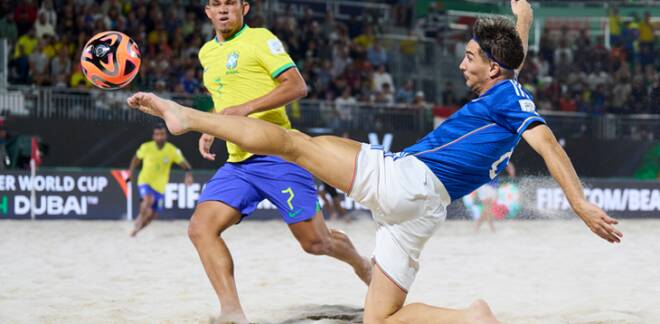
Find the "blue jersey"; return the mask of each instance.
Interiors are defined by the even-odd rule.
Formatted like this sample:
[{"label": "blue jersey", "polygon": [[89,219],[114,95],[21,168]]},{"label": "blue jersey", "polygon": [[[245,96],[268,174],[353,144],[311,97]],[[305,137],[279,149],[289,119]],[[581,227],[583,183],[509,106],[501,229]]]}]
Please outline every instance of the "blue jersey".
[{"label": "blue jersey", "polygon": [[481,96],[468,103],[439,126],[416,143],[403,151],[403,155],[413,155],[426,164],[443,183],[453,201],[458,199],[494,179],[507,165],[515,147],[520,140],[522,134],[532,123],[545,121],[536,111],[532,96],[525,91],[517,81],[508,79],[499,82]]}]

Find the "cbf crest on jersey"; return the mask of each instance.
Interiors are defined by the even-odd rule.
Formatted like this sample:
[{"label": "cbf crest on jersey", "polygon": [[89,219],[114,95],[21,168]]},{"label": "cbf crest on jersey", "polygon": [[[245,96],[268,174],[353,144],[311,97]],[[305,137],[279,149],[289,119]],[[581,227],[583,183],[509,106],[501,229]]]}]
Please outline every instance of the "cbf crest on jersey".
[{"label": "cbf crest on jersey", "polygon": [[228,55],[226,66],[226,74],[234,74],[238,73],[237,69],[238,65],[239,52],[234,51]]}]

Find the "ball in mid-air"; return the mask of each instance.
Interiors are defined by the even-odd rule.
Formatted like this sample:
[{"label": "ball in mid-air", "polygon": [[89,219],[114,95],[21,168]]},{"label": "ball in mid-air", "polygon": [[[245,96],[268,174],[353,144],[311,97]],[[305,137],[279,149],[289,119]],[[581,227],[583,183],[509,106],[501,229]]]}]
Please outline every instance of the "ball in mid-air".
[{"label": "ball in mid-air", "polygon": [[114,90],[124,87],[130,83],[138,73],[141,61],[139,48],[135,42],[129,37],[121,32],[113,31],[105,31],[97,34],[90,39],[83,48],[80,60],[83,73],[90,82],[101,89],[110,90]]}]

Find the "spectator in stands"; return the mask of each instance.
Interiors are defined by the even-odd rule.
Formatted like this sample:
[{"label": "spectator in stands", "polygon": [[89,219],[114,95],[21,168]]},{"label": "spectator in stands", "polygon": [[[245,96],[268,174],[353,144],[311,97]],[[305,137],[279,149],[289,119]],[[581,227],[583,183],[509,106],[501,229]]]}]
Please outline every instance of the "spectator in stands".
[{"label": "spectator in stands", "polygon": [[569,45],[566,36],[562,36],[559,41],[559,46],[555,49],[554,54],[554,63],[557,65],[569,65],[573,63],[573,53],[572,49]]},{"label": "spectator in stands", "polygon": [[373,87],[374,91],[379,92],[383,90],[384,85],[388,85],[390,90],[394,90],[394,84],[392,76],[387,72],[384,65],[379,65],[377,69],[373,74]]},{"label": "spectator in stands", "polygon": [[50,71],[51,79],[54,80],[59,76],[64,76],[65,81],[71,73],[71,67],[72,63],[66,47],[60,47],[57,57],[53,58],[50,63]]},{"label": "spectator in stands", "polygon": [[629,75],[624,75],[616,80],[612,92],[612,101],[611,112],[616,113],[627,113],[628,109],[627,105],[629,102],[630,95],[632,91],[632,87],[629,81]]},{"label": "spectator in stands", "polygon": [[338,44],[335,47],[333,57],[333,64],[332,73],[333,77],[337,77],[345,72],[346,67],[352,64],[352,60],[349,56],[349,47]]},{"label": "spectator in stands", "polygon": [[640,64],[643,66],[649,65],[653,63],[655,57],[654,52],[655,34],[654,27],[650,20],[651,18],[651,13],[647,11],[644,16],[644,20],[639,24],[639,38],[640,60]]},{"label": "spectator in stands", "polygon": [[44,0],[41,4],[41,6],[38,11],[37,16],[38,14],[38,17],[43,14],[46,18],[46,22],[50,25],[51,25],[55,28],[57,25],[57,15],[58,17],[56,10],[54,9],[53,2],[52,0]]},{"label": "spectator in stands", "polygon": [[80,89],[85,89],[89,87],[89,83],[88,82],[84,76],[81,69],[80,64],[74,64],[73,67],[73,72],[71,75],[69,83],[71,88]]},{"label": "spectator in stands", "polygon": [[28,32],[20,36],[17,41],[13,57],[15,59],[19,57],[18,49],[20,45],[22,51],[21,54],[22,55],[30,56],[36,47],[38,42],[36,36],[34,28],[30,28]]},{"label": "spectator in stands", "polygon": [[30,54],[28,58],[30,66],[30,75],[33,82],[37,85],[42,86],[46,85],[50,85],[49,72],[49,68],[50,62],[43,50],[46,44],[44,39],[39,40],[38,44],[32,54]]},{"label": "spectator in stands", "polygon": [[342,91],[341,96],[336,98],[334,101],[335,110],[337,114],[339,122],[339,129],[343,131],[347,131],[351,129],[351,124],[353,115],[352,111],[357,108],[357,103],[356,99],[352,96],[350,88],[346,87]]},{"label": "spectator in stands", "polygon": [[0,39],[3,38],[7,39],[10,49],[13,44],[17,41],[18,37],[18,32],[15,24],[13,20],[13,16],[8,12],[5,12],[0,18]]},{"label": "spectator in stands", "polygon": [[380,44],[380,42],[375,38],[372,44],[368,49],[367,54],[368,59],[372,66],[383,66],[387,64],[388,60],[387,54],[384,48]]},{"label": "spectator in stands", "polygon": [[402,56],[402,65],[406,67],[411,73],[415,73],[416,65],[415,63],[416,59],[415,57],[417,54],[418,36],[414,33],[412,29],[408,29],[406,37],[401,40],[399,44],[399,51]]},{"label": "spectator in stands", "polygon": [[609,28],[610,40],[610,44],[616,44],[621,41],[622,27],[621,18],[618,9],[615,7],[611,9],[610,8],[608,20]]},{"label": "spectator in stands", "polygon": [[423,109],[430,108],[430,105],[426,102],[424,92],[422,91],[417,91],[417,92],[410,107],[413,109]]},{"label": "spectator in stands", "polygon": [[366,49],[371,47],[374,42],[375,38],[374,32],[373,31],[373,27],[370,25],[366,25],[364,29],[364,32],[358,36],[354,39],[354,43],[359,46]]},{"label": "spectator in stands", "polygon": [[414,85],[413,80],[409,79],[408,79],[400,89],[396,92],[395,101],[397,103],[404,104],[408,104],[412,103],[414,96]]},{"label": "spectator in stands", "polygon": [[576,95],[572,95],[568,94],[562,96],[559,101],[559,107],[561,111],[566,112],[576,112],[577,108]]},{"label": "spectator in stands", "polygon": [[14,20],[17,26],[18,32],[19,34],[23,34],[31,28],[34,24],[37,19],[37,14],[38,10],[34,0],[23,0],[18,2],[14,11]]},{"label": "spectator in stands", "polygon": [[625,51],[627,62],[631,64],[635,63],[637,59],[637,54],[635,48],[639,40],[639,19],[637,14],[633,13],[631,21],[624,25],[621,36],[624,51]]},{"label": "spectator in stands", "polygon": [[372,102],[379,104],[385,104],[386,106],[390,106],[394,104],[394,96],[389,83],[384,83],[381,90],[379,91],[375,91],[372,97]]},{"label": "spectator in stands", "polygon": [[648,96],[648,91],[647,87],[644,83],[643,76],[636,74],[632,81],[630,93],[630,99],[628,104],[630,107],[630,113],[646,113],[646,107]]},{"label": "spectator in stands", "polygon": [[20,43],[16,45],[14,57],[9,63],[9,81],[14,82],[18,84],[28,84],[30,81],[30,68],[28,55],[25,54],[24,45]]},{"label": "spectator in stands", "polygon": [[608,86],[611,82],[611,77],[609,73],[605,72],[601,63],[597,62],[595,65],[594,70],[588,75],[587,80],[590,90],[594,90],[600,85]]}]

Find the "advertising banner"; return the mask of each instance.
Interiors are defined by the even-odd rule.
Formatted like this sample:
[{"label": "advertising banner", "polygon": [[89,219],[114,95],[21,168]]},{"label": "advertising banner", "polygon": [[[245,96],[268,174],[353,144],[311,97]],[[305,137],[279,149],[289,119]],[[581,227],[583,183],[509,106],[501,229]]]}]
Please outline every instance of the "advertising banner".
[{"label": "advertising banner", "polygon": [[[46,169],[39,171],[33,179],[27,171],[0,171],[0,219],[29,219],[46,220],[50,219],[115,220],[134,218],[138,216],[140,199],[135,183],[130,191],[125,179],[128,173],[124,170],[81,170],[75,171]],[[494,213],[498,219],[539,219],[570,218],[574,216],[563,193],[555,181],[550,178],[532,177],[522,177],[500,184]],[[584,192],[587,199],[602,208],[612,216],[619,218],[660,218],[660,182],[618,179],[586,179]],[[159,219],[188,219],[192,214],[204,184],[213,176],[213,171],[196,170],[194,174],[195,182],[189,187],[183,183],[184,173],[176,169],[172,174],[165,193],[164,209],[159,214]],[[448,219],[478,218],[483,208],[476,194],[472,194],[453,203],[448,209]],[[279,218],[279,211],[268,201],[263,201],[248,219],[266,219]],[[341,204],[350,212],[365,209],[346,197]],[[128,203],[132,204],[132,213],[128,213]],[[132,193],[129,202],[128,193]]]},{"label": "advertising banner", "polygon": [[120,219],[125,218],[126,210],[126,187],[124,182],[117,181],[119,171],[110,170],[102,171],[69,172],[64,171],[40,170],[33,179],[28,171],[0,171],[0,218],[21,219],[31,219],[33,215],[35,219]]},{"label": "advertising banner", "polygon": [[[524,177],[512,182],[504,182],[498,188],[498,196],[493,208],[493,215],[498,219],[562,219],[575,217],[563,192],[559,186],[552,178],[534,177]],[[660,181],[654,181],[606,179],[585,179],[584,184],[584,194],[586,199],[600,207],[611,216],[618,218],[660,218]],[[475,219],[480,217],[483,207],[476,193],[471,193],[453,204],[461,204],[463,208],[454,207],[454,215],[447,215],[451,218],[457,218],[466,217]],[[462,216],[462,210],[467,213]]]}]

